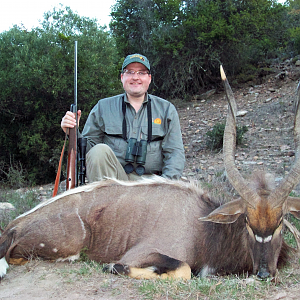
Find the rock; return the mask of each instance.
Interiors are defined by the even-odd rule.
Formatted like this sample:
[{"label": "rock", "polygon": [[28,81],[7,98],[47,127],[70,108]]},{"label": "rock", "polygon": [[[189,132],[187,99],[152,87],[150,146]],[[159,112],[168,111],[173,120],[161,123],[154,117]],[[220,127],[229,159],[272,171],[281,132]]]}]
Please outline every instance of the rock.
[{"label": "rock", "polygon": [[294,156],[295,156],[295,151],[291,150],[287,152],[287,156],[291,157]]},{"label": "rock", "polygon": [[273,300],[287,299],[286,296],[287,298],[287,294],[284,290],[283,292],[280,292],[274,296],[273,295]]},{"label": "rock", "polygon": [[282,152],[286,150],[289,150],[290,148],[290,146],[286,145],[282,145],[281,144],[280,149]]},{"label": "rock", "polygon": [[15,208],[11,203],[5,202],[1,202],[0,205],[0,210],[15,210]]},{"label": "rock", "polygon": [[246,115],[246,114],[249,112],[245,110],[243,111],[238,111],[236,116],[238,117],[242,117]]},{"label": "rock", "polygon": [[189,176],[195,176],[197,174],[194,172],[190,172],[186,175]]},{"label": "rock", "polygon": [[282,71],[284,72],[281,72],[274,77],[277,79],[281,79],[282,80],[287,76],[287,72],[286,71]]},{"label": "rock", "polygon": [[200,95],[194,95],[194,99],[197,100],[205,100],[212,96],[214,93],[215,95],[216,89],[213,89],[208,91],[207,92]]},{"label": "rock", "polygon": [[243,164],[248,165],[255,165],[258,164],[254,161],[244,161]]},{"label": "rock", "polygon": [[295,64],[295,66],[300,66],[300,60],[297,60]]},{"label": "rock", "polygon": [[2,217],[5,216],[5,213],[15,210],[15,208],[11,203],[5,202],[0,202],[0,219],[4,218]]}]

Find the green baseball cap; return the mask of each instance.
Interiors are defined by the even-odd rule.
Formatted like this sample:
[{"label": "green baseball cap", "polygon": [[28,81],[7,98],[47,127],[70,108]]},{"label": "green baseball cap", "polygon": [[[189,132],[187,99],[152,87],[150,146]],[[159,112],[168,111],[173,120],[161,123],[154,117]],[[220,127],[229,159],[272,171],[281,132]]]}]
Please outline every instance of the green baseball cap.
[{"label": "green baseball cap", "polygon": [[122,67],[122,72],[130,63],[137,62],[143,64],[150,72],[150,64],[148,59],[144,56],[136,53],[137,54],[132,54],[127,56],[124,61]]}]

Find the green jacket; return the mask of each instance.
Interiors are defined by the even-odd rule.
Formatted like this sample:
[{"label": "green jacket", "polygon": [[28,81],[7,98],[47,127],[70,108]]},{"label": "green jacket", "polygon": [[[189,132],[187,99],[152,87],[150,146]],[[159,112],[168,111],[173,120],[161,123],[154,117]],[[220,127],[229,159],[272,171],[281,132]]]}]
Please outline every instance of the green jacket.
[{"label": "green jacket", "polygon": [[[87,151],[96,144],[100,143],[104,143],[111,147],[121,164],[125,167],[125,156],[128,143],[122,137],[122,133],[123,115],[122,106],[123,96],[126,106],[126,112],[125,116],[127,125],[127,139],[132,138],[147,140],[148,136],[148,119],[147,111],[148,95],[146,95],[143,105],[137,113],[127,100],[126,94],[121,94],[116,96],[99,100],[90,113],[83,130],[82,135],[87,138],[88,142]],[[145,166],[145,174],[153,174],[162,173],[162,176],[174,179],[181,177],[184,166],[185,158],[179,119],[177,112],[173,104],[161,98],[149,94],[151,100],[152,122],[152,141],[147,146],[147,152]]]}]

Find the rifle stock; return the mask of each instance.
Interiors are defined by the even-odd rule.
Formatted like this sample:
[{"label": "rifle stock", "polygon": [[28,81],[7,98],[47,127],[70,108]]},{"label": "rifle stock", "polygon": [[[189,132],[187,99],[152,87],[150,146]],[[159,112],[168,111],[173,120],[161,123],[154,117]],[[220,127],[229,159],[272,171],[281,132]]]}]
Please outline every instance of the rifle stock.
[{"label": "rifle stock", "polygon": [[[67,171],[66,190],[68,190],[76,187],[77,185],[77,126],[73,127],[75,128],[69,128],[69,139],[68,156]],[[72,105],[71,108],[72,110]]]}]

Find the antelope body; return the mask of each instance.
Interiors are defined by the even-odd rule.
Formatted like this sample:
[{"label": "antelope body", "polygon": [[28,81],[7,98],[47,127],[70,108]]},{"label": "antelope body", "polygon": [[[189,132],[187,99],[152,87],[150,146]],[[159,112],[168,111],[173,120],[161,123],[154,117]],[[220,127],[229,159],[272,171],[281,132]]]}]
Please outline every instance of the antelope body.
[{"label": "antelope body", "polygon": [[[251,272],[263,278],[275,275],[276,269],[287,263],[289,247],[283,242],[282,234],[285,214],[291,213],[300,219],[300,200],[289,196],[290,192],[300,179],[300,164],[296,150],[296,163],[289,174],[275,190],[269,174],[259,173],[252,180],[250,185],[240,174],[234,163],[235,137],[235,122],[236,104],[231,90],[222,68],[221,73],[226,89],[229,108],[224,137],[224,160],[228,178],[242,198],[221,205],[209,197],[204,191],[192,184],[155,177],[137,182],[122,182],[115,180],[107,180],[74,189],[40,204],[30,211],[20,216],[9,224],[0,238],[0,277],[4,275],[8,266],[6,262],[12,262],[16,259],[26,259],[36,256],[50,260],[75,260],[83,249],[89,258],[107,264],[106,270],[115,273],[124,274],[136,278],[171,277],[189,279],[192,273],[201,275]],[[300,93],[298,88],[294,133],[297,150],[299,139],[299,103]]]}]

